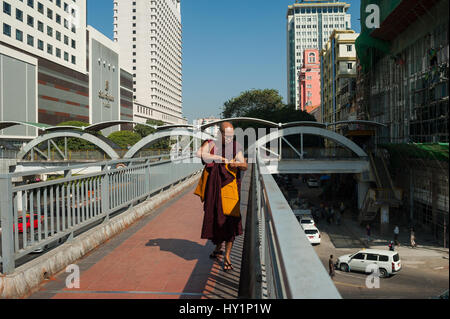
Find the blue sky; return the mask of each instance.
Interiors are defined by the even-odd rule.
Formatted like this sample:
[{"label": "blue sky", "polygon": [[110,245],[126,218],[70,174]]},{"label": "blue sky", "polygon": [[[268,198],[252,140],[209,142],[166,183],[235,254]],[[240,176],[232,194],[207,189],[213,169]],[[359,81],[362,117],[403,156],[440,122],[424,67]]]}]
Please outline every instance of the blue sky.
[{"label": "blue sky", "polygon": [[[248,89],[277,89],[286,102],[286,18],[287,6],[295,2],[294,0],[262,0],[258,1],[240,0],[215,1],[210,0],[181,0],[183,35],[183,112],[190,122],[196,118],[212,115],[219,116],[224,102]],[[88,23],[109,37],[113,38],[113,0],[88,0]],[[360,32],[359,18],[360,0],[348,0],[352,17],[352,27],[356,32]]]}]

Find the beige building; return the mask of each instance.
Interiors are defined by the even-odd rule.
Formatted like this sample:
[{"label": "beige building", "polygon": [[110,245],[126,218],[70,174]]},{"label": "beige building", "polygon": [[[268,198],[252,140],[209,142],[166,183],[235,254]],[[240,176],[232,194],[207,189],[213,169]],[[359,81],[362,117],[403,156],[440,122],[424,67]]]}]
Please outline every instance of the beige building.
[{"label": "beige building", "polygon": [[356,89],[356,57],[355,40],[360,35],[352,30],[334,30],[330,36],[325,48],[320,52],[321,60],[321,84],[322,90],[321,94],[322,116],[322,122],[327,123],[331,123],[344,120],[352,119],[350,110]]}]

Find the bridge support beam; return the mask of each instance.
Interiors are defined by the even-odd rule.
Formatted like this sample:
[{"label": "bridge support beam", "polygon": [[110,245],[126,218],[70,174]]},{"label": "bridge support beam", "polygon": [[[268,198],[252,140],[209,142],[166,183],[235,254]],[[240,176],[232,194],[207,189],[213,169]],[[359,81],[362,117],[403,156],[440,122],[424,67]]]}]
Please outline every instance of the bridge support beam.
[{"label": "bridge support beam", "polygon": [[370,184],[368,183],[370,182],[358,181],[357,184],[357,195],[358,203],[357,201],[358,207],[359,212],[363,207],[364,200],[369,189]]},{"label": "bridge support beam", "polygon": [[385,235],[388,234],[389,230],[389,205],[382,205],[380,209],[380,231],[381,235]]}]

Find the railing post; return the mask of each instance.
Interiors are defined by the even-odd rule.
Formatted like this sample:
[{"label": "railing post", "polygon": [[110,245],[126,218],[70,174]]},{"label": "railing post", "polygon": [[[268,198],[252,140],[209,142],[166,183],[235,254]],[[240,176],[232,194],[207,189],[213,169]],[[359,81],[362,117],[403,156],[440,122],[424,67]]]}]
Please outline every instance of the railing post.
[{"label": "railing post", "polygon": [[146,163],[145,170],[144,168],[145,187],[145,191],[148,196],[150,193],[150,160],[147,160]]},{"label": "railing post", "polygon": [[102,179],[101,188],[101,198],[102,212],[106,214],[105,221],[104,219],[105,222],[109,221],[109,215],[111,210],[110,203],[110,189],[109,176],[107,166],[103,166],[101,170],[105,173]]},{"label": "railing post", "polygon": [[4,274],[10,274],[14,272],[15,268],[14,243],[13,220],[13,213],[12,190],[12,180],[10,175],[6,176],[0,177],[0,214],[2,230],[2,265]]}]

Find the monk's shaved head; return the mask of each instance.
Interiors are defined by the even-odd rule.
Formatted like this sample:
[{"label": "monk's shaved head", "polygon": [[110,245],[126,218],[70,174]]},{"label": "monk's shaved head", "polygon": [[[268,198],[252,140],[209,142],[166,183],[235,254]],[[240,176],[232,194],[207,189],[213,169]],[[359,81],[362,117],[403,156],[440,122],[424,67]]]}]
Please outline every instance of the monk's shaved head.
[{"label": "monk's shaved head", "polygon": [[224,122],[220,124],[220,131],[225,132],[225,131],[228,127],[229,130],[229,128],[234,129],[233,124],[232,126],[231,122]]}]

